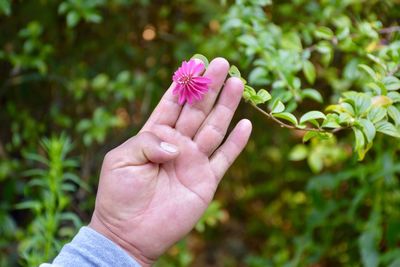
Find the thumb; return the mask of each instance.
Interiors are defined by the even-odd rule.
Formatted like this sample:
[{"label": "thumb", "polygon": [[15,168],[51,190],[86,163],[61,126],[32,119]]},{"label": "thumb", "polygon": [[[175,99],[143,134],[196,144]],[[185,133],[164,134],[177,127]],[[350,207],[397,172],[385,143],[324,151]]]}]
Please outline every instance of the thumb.
[{"label": "thumb", "polygon": [[124,151],[124,154],[128,156],[130,164],[137,165],[141,165],[149,162],[158,163],[164,163],[169,161],[177,157],[179,153],[178,147],[172,144],[165,142],[158,137],[154,134],[150,132],[142,132],[137,135],[131,138],[121,145],[121,147]]}]

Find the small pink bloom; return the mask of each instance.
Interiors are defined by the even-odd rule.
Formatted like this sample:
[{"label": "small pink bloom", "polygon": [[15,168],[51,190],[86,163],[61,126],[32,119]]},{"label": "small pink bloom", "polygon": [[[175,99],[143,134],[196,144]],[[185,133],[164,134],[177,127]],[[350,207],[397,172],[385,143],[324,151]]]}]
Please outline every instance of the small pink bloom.
[{"label": "small pink bloom", "polygon": [[211,82],[210,78],[200,76],[204,70],[204,64],[201,62],[196,62],[193,58],[187,62],[184,60],[182,64],[174,74],[172,79],[177,84],[173,90],[173,94],[178,94],[179,98],[178,102],[182,105],[187,101],[190,105],[195,101],[201,100],[204,95],[208,90],[208,87]]}]

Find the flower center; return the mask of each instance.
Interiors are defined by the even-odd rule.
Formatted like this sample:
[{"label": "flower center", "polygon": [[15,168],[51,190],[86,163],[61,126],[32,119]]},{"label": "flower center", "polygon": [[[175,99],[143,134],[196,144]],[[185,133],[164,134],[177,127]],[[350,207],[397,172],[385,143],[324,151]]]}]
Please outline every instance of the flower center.
[{"label": "flower center", "polygon": [[178,83],[180,84],[187,85],[190,81],[192,77],[191,76],[187,76],[185,75],[183,76],[178,79]]}]

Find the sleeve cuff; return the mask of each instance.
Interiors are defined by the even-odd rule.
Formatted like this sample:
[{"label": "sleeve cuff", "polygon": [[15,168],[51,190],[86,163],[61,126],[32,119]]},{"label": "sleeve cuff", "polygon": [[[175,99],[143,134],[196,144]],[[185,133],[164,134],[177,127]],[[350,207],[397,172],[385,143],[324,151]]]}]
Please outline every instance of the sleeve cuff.
[{"label": "sleeve cuff", "polygon": [[66,266],[72,266],[91,267],[95,266],[104,267],[112,266],[117,267],[142,267],[131,256],[115,243],[96,231],[89,227],[82,227],[78,233],[71,242],[65,245],[58,256],[53,260],[53,266],[61,267]]}]

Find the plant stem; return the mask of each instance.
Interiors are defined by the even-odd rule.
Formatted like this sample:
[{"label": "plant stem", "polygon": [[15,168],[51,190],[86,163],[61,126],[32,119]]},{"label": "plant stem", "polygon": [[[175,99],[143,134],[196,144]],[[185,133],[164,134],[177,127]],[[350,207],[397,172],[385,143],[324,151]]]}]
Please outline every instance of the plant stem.
[{"label": "plant stem", "polygon": [[385,28],[384,28],[380,30],[379,29],[379,33],[384,34],[389,34],[395,32],[400,32],[400,26],[393,26]]},{"label": "plant stem", "polygon": [[304,131],[310,131],[326,133],[335,133],[344,129],[349,128],[347,127],[342,127],[336,128],[332,130],[324,130],[326,129],[308,127],[302,128],[292,125],[285,123],[280,120],[272,115],[272,114],[267,112],[256,105],[255,104],[251,104],[251,106],[268,118],[271,119],[276,122],[282,127],[290,129],[294,129]]}]

